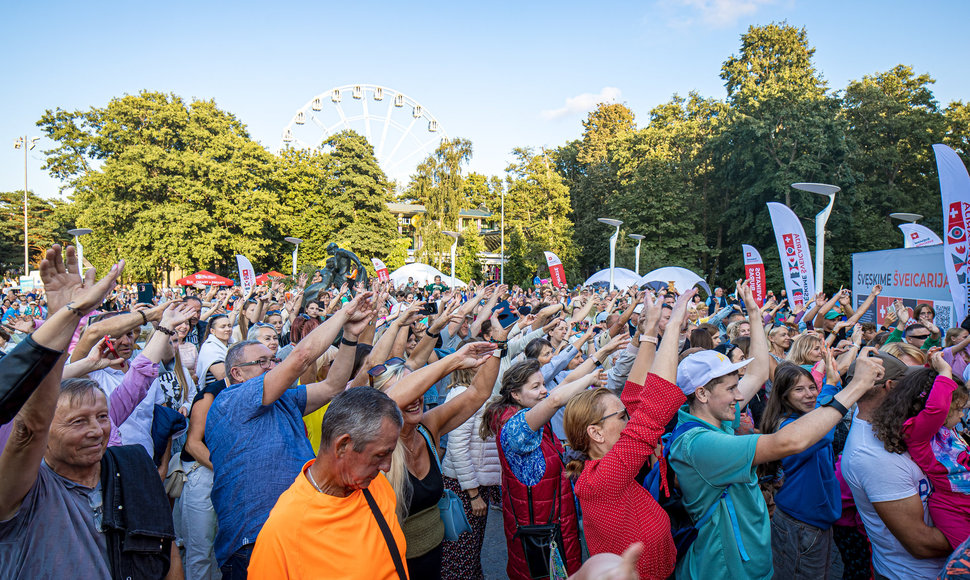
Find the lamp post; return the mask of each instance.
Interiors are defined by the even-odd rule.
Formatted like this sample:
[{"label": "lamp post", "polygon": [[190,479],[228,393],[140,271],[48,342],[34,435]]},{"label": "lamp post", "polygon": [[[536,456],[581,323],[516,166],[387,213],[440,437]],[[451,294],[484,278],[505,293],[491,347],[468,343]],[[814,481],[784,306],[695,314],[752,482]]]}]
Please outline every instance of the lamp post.
[{"label": "lamp post", "polygon": [[297,264],[298,248],[303,240],[299,238],[289,236],[284,238],[288,243],[294,244],[295,247],[292,254],[292,267],[291,276],[295,278],[297,273]]},{"label": "lamp post", "polygon": [[824,242],[825,226],[830,216],[834,204],[835,194],[840,191],[840,187],[834,185],[815,183],[793,183],[791,186],[795,189],[823,195],[828,197],[829,201],[826,207],[816,215],[815,221],[816,235],[816,253],[815,282],[816,292],[822,291],[824,263]]},{"label": "lamp post", "polygon": [[504,245],[504,206],[505,188],[504,185],[501,189],[501,251],[500,257],[501,261],[500,266],[500,284],[504,284],[504,268],[505,264]]},{"label": "lamp post", "polygon": [[614,290],[615,251],[619,233],[619,229],[623,222],[619,220],[607,218],[598,218],[598,221],[607,225],[617,228],[610,238],[610,291]]},{"label": "lamp post", "polygon": [[24,276],[29,275],[29,259],[28,236],[28,168],[27,161],[28,157],[27,152],[35,147],[39,137],[29,138],[26,134],[16,139],[14,146],[15,149],[24,149],[24,257],[25,262],[24,269]]},{"label": "lamp post", "polygon": [[922,214],[901,212],[897,212],[889,214],[889,217],[910,223],[915,223],[924,217]]},{"label": "lamp post", "polygon": [[454,239],[450,249],[451,269],[451,286],[455,286],[455,264],[456,250],[460,234],[456,232],[450,231],[443,231],[442,233]]},{"label": "lamp post", "polygon": [[636,234],[629,234],[628,237],[637,241],[637,244],[635,252],[635,272],[639,277],[639,272],[640,252],[642,240],[646,237],[644,235]]},{"label": "lamp post", "polygon": [[76,228],[74,229],[68,230],[68,233],[74,237],[75,245],[77,251],[78,261],[78,268],[82,278],[84,273],[83,258],[83,249],[79,240],[80,236],[92,233],[93,230],[86,228]]}]

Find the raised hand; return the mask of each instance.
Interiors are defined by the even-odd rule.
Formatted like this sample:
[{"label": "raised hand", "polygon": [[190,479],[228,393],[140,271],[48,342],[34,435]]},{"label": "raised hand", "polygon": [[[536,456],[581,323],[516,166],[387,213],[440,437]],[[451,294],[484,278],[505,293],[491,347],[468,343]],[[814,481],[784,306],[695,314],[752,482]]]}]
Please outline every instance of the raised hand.
[{"label": "raised hand", "polygon": [[858,357],[855,362],[855,371],[853,377],[852,383],[858,383],[865,387],[867,391],[873,388],[876,382],[880,380],[884,375],[885,370],[881,358],[869,355],[876,350],[870,347],[862,348]]},{"label": "raised hand", "polygon": [[195,312],[191,306],[184,302],[167,302],[167,307],[161,315],[160,326],[173,331],[176,327],[192,318]]},{"label": "raised hand", "polygon": [[933,369],[939,374],[952,379],[952,368],[943,357],[942,349],[931,354],[930,359],[930,363]]},{"label": "raised hand", "polygon": [[475,368],[485,363],[495,350],[497,345],[489,342],[476,342],[467,344],[453,354],[459,369],[464,369]]},{"label": "raised hand", "polygon": [[114,264],[103,278],[96,280],[96,273],[94,268],[87,269],[83,281],[79,273],[76,253],[73,246],[68,246],[62,258],[60,245],[55,245],[46,254],[40,265],[40,273],[45,285],[49,311],[52,314],[69,304],[77,312],[81,315],[89,313],[104,301],[115,285],[124,268],[124,259]]},{"label": "raised hand", "polygon": [[346,312],[348,322],[357,322],[369,318],[373,309],[371,302],[374,292],[367,291],[357,294],[354,298],[343,305],[342,310]]},{"label": "raised hand", "polygon": [[120,370],[124,367],[126,360],[115,356],[111,356],[111,352],[105,349],[106,337],[102,337],[92,348],[88,354],[83,360],[90,366],[91,370],[101,370],[110,366]]}]

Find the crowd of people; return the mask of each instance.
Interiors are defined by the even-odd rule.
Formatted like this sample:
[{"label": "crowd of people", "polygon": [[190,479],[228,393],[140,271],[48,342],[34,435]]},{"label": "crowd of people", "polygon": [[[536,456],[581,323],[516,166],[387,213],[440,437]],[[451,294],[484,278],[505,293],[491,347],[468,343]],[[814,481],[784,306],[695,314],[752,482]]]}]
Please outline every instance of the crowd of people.
[{"label": "crowd of people", "polygon": [[451,289],[440,280],[314,290],[313,279],[277,280],[250,290],[210,287],[164,290],[142,304],[135,288],[117,286],[125,265],[118,262],[103,277],[79,272],[74,248],[54,246],[41,264],[42,289],[4,292],[0,325],[0,571],[4,578],[235,578],[480,579],[487,518],[502,516],[509,579],[822,578],[955,578],[970,574],[970,461],[966,429],[969,329],[939,329],[931,306],[894,304],[885,326],[860,322],[882,287],[855,303],[847,290],[791,306],[782,292],[759,304],[745,280],[703,298],[696,290],[521,287],[492,283]]}]

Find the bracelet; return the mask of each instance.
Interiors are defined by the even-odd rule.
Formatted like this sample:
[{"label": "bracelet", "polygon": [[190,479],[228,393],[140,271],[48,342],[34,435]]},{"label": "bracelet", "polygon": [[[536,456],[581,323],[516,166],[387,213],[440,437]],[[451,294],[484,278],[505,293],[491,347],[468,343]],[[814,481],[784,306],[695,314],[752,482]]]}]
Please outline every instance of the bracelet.
[{"label": "bracelet", "polygon": [[148,322],[147,318],[142,310],[138,310],[138,313],[141,315],[143,323],[142,324],[143,326],[148,324]]},{"label": "bracelet", "polygon": [[644,334],[640,336],[640,341],[645,341],[653,344],[656,345],[658,344],[658,339],[654,336],[650,336],[646,334]]},{"label": "bracelet", "polygon": [[341,337],[340,344],[352,347],[356,347],[358,344],[358,342],[349,340],[345,337]]},{"label": "bracelet", "polygon": [[489,339],[490,343],[498,345],[503,345],[501,346],[507,345],[508,341],[509,340],[503,340]]},{"label": "bracelet", "polygon": [[81,311],[81,310],[73,306],[73,302],[72,302],[65,305],[65,308],[79,317],[83,317],[84,314]]},{"label": "bracelet", "polygon": [[160,325],[157,328],[157,330],[169,336],[174,336],[176,331],[168,329]]},{"label": "bracelet", "polygon": [[481,494],[480,495],[480,492],[474,496],[470,496],[467,498],[471,501],[472,501],[479,498]]},{"label": "bracelet", "polygon": [[603,363],[597,359],[594,358],[596,368],[601,368],[603,367]]},{"label": "bracelet", "polygon": [[434,338],[436,339],[440,337],[440,333],[434,333],[430,332],[430,330],[426,328],[425,330],[425,334],[429,337]]}]

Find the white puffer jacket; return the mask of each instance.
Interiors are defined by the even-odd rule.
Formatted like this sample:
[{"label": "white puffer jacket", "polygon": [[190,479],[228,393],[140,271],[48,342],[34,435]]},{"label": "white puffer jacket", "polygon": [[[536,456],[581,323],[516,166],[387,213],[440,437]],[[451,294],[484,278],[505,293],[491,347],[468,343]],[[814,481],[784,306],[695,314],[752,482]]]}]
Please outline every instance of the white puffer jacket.
[{"label": "white puffer jacket", "polygon": [[[448,435],[446,454],[442,463],[442,474],[447,477],[458,480],[462,490],[473,489],[482,486],[499,485],[501,481],[501,466],[494,437],[484,440],[478,435],[486,404],[477,410],[475,414]],[[466,386],[455,385],[449,392],[446,400],[450,400],[466,390]]]}]

